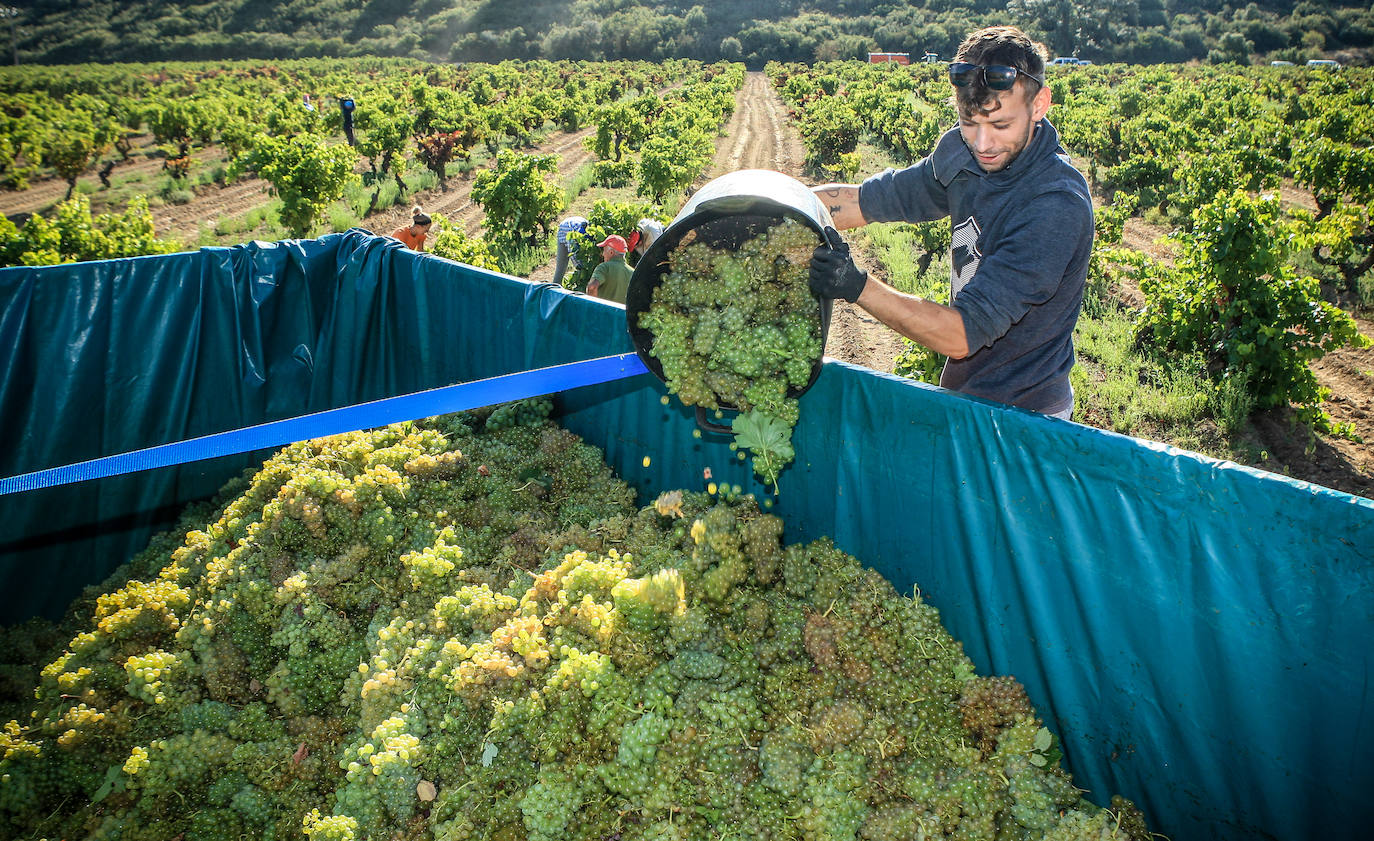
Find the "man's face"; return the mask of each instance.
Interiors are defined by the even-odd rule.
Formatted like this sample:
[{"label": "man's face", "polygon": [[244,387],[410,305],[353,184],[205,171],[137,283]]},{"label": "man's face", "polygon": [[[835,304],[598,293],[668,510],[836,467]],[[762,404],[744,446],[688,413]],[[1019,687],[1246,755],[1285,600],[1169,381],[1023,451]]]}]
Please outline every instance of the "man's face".
[{"label": "man's face", "polygon": [[1048,110],[1050,98],[1049,88],[1041,88],[1029,102],[1025,98],[1025,81],[1019,79],[1011,89],[997,93],[991,111],[960,114],[960,129],[964,141],[980,167],[986,172],[993,173],[1004,169],[1022,152],[1029,142],[1035,126]]}]

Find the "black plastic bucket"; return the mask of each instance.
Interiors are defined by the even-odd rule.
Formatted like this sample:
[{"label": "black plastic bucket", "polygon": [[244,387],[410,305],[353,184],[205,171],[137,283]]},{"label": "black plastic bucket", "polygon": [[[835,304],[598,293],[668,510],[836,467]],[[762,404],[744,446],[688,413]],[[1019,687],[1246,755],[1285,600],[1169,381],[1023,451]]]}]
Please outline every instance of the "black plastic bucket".
[{"label": "black plastic bucket", "polygon": [[[824,228],[833,224],[829,212],[810,189],[794,178],[772,170],[740,170],[714,179],[699,189],[651,246],[634,269],[626,297],[627,326],[637,355],[660,380],[665,380],[660,362],[648,352],[653,344],[653,333],[639,325],[640,316],[651,307],[653,293],[669,269],[669,256],[678,246],[700,241],[715,249],[733,249],[789,217],[815,231],[818,245],[824,243]],[[820,334],[822,357],[831,317],[831,300],[820,300]],[[821,372],[822,362],[818,356],[805,387],[789,387],[788,396],[797,397],[810,388]],[[702,427],[717,432],[729,432],[730,428],[706,422],[704,407],[697,406],[697,420]],[[732,410],[736,407],[722,405],[722,409]]]}]

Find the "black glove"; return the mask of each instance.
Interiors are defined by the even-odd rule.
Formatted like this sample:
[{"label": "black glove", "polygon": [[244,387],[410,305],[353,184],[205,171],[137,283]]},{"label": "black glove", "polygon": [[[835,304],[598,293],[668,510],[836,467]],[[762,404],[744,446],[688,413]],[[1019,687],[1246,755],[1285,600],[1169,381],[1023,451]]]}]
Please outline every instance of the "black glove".
[{"label": "black glove", "polygon": [[868,277],[867,272],[857,267],[851,257],[849,244],[843,240],[835,228],[827,226],[824,230],[826,243],[815,248],[810,264],[809,285],[814,294],[824,299],[841,298],[850,302],[856,302],[866,286]]}]

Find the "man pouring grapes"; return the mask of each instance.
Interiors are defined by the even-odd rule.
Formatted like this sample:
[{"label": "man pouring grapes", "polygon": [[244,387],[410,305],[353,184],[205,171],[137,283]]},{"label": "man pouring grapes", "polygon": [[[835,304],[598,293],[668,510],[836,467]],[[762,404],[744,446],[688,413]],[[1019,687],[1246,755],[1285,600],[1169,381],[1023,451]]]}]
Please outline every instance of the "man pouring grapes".
[{"label": "man pouring grapes", "polygon": [[817,296],[850,300],[906,337],[948,357],[939,384],[953,390],[1067,419],[1074,408],[1069,373],[1074,363],[1072,335],[1080,308],[1093,240],[1093,211],[1087,182],[1071,164],[1046,116],[1051,104],[1043,49],[1016,27],[982,29],[966,37],[949,69],[959,124],[943,135],[930,155],[909,168],[878,173],[859,184],[826,184],[813,189],[831,213],[837,229],[855,228],[871,222],[924,222],[950,217],[951,296],[949,306],[899,292],[856,266],[843,239],[831,228],[812,258],[810,284]]}]

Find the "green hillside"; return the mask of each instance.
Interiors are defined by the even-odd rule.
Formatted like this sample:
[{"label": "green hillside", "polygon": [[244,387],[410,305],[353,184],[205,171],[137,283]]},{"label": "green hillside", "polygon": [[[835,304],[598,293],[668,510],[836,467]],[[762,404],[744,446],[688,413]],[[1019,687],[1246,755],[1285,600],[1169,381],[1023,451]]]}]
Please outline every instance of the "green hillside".
[{"label": "green hillside", "polygon": [[800,61],[863,56],[869,50],[952,53],[966,32],[982,24],[1014,22],[1043,39],[1053,52],[1101,61],[1163,62],[1335,58],[1349,64],[1368,64],[1374,56],[1374,13],[1366,2],[1264,0],[1245,4],[1212,0],[849,0],[664,0],[652,3],[635,0],[297,0],[12,0],[19,14],[9,20],[10,59],[22,63],[56,63],[371,55],[404,56],[436,60],[565,59],[660,59],[670,57],[743,60],[755,67],[770,59]]}]

